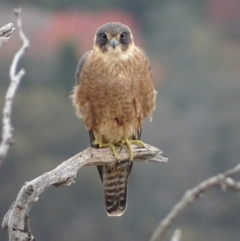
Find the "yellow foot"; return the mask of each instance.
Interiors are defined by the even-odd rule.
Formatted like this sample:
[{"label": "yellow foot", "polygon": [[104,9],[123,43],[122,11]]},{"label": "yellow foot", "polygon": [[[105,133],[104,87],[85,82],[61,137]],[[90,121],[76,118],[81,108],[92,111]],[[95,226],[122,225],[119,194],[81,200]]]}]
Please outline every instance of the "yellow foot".
[{"label": "yellow foot", "polygon": [[133,160],[133,151],[131,147],[131,144],[134,144],[140,147],[144,147],[145,146],[144,142],[143,142],[139,140],[131,140],[125,139],[127,140],[123,140],[122,143],[127,145],[127,146],[129,150],[130,157],[130,161]]},{"label": "yellow foot", "polygon": [[110,147],[113,153],[114,157],[118,160],[118,155],[116,151],[115,145],[112,143],[103,143],[97,140],[96,141],[95,139],[94,144],[99,146],[99,148],[101,148]]}]

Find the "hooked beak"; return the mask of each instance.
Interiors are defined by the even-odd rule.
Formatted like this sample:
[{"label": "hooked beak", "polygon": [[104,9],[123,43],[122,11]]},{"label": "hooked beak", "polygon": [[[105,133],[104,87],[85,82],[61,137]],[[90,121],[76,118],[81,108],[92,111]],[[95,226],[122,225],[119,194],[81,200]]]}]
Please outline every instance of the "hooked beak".
[{"label": "hooked beak", "polygon": [[114,49],[116,48],[117,45],[118,47],[119,41],[118,43],[117,39],[113,38],[109,41],[109,45]]}]

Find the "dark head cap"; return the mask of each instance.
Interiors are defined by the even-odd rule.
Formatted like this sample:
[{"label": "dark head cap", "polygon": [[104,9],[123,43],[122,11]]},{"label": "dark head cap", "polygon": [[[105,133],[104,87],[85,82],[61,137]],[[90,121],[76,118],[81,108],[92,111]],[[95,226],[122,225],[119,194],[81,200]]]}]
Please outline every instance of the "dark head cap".
[{"label": "dark head cap", "polygon": [[95,37],[94,44],[104,52],[108,51],[108,48],[112,47],[114,49],[119,46],[123,51],[127,50],[129,46],[133,44],[133,39],[131,31],[128,26],[124,25],[125,24],[115,22],[111,22],[103,25],[98,28],[96,32]]}]

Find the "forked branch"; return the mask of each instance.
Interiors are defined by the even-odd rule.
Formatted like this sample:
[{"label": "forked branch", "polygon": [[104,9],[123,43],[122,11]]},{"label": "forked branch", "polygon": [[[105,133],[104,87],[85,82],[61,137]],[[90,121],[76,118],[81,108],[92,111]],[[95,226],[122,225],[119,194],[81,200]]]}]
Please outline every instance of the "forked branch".
[{"label": "forked branch", "polygon": [[[160,222],[158,227],[157,228],[154,232],[150,240],[151,241],[160,241],[165,234],[167,230],[171,227],[176,219],[194,202],[198,199],[206,192],[216,187],[220,187],[224,190],[230,190],[228,189],[235,191],[240,192],[240,182],[238,182],[229,177],[237,173],[240,173],[240,164],[237,165],[237,166],[224,172],[210,178],[200,183],[195,187],[193,189],[189,190],[184,194],[182,198],[172,209],[164,219]],[[180,237],[176,240],[180,241]]]},{"label": "forked branch", "polygon": [[[20,17],[21,9],[17,9],[14,11],[17,18],[17,27],[19,32],[20,38],[23,42],[22,46],[19,50],[15,55],[10,69],[10,84],[6,94],[4,107],[3,110],[3,118],[2,123],[3,121],[2,136],[2,141],[0,145],[0,166],[8,151],[10,146],[14,141],[12,131],[13,133],[13,128],[11,124],[11,119],[13,99],[14,99],[16,91],[20,82],[22,78],[25,73],[24,69],[21,69],[21,70],[17,72],[17,66],[21,58],[24,54],[29,46],[29,42],[25,35],[24,34],[22,28],[21,19]],[[13,25],[9,23],[9,26],[5,26],[5,28],[1,29],[0,30],[0,35],[2,29],[2,35],[7,37],[8,38],[13,30]]]},{"label": "forked branch", "polygon": [[[24,241],[26,240],[33,241],[34,239],[31,233],[29,223],[29,218],[28,214],[33,203],[37,201],[40,194],[47,188],[53,185],[58,187],[61,186],[67,186],[73,183],[79,169],[84,166],[89,165],[101,165],[112,164],[116,162],[110,148],[100,148],[102,149],[87,148],[87,149],[62,163],[53,170],[46,173],[29,182],[26,182],[19,192],[16,201],[11,206],[4,218],[2,225],[3,229],[8,229],[9,241],[15,241],[13,240]],[[152,161],[166,163],[167,159],[161,156],[162,152],[158,148],[148,145],[142,148],[132,145],[134,156],[134,162],[141,162]],[[119,165],[127,165],[129,157],[128,149],[126,147],[122,147],[119,151]]]}]

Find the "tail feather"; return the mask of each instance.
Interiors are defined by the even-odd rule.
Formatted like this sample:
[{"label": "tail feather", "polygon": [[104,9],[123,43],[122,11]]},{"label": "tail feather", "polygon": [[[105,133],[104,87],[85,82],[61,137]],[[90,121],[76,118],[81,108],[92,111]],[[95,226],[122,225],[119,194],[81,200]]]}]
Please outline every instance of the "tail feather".
[{"label": "tail feather", "polygon": [[117,164],[113,166],[108,166],[106,165],[102,166],[98,166],[98,169],[103,182],[105,198],[105,203],[107,214],[110,216],[121,216],[124,212],[127,206],[127,188],[128,176],[131,169],[132,163],[126,166],[120,166]]},{"label": "tail feather", "polygon": [[[133,164],[132,161],[129,165],[123,166],[119,166],[119,164],[112,166],[106,166],[108,165],[101,166],[97,166],[100,177],[103,183],[104,188],[105,200],[106,211],[109,216],[121,216],[126,209],[127,205],[127,191],[128,177],[132,168]],[[94,144],[95,137],[94,136],[93,130],[89,130],[89,134],[90,138],[91,146],[98,149],[98,146]],[[141,128],[138,128],[136,136],[132,136],[132,140],[139,140],[141,135]]]}]

